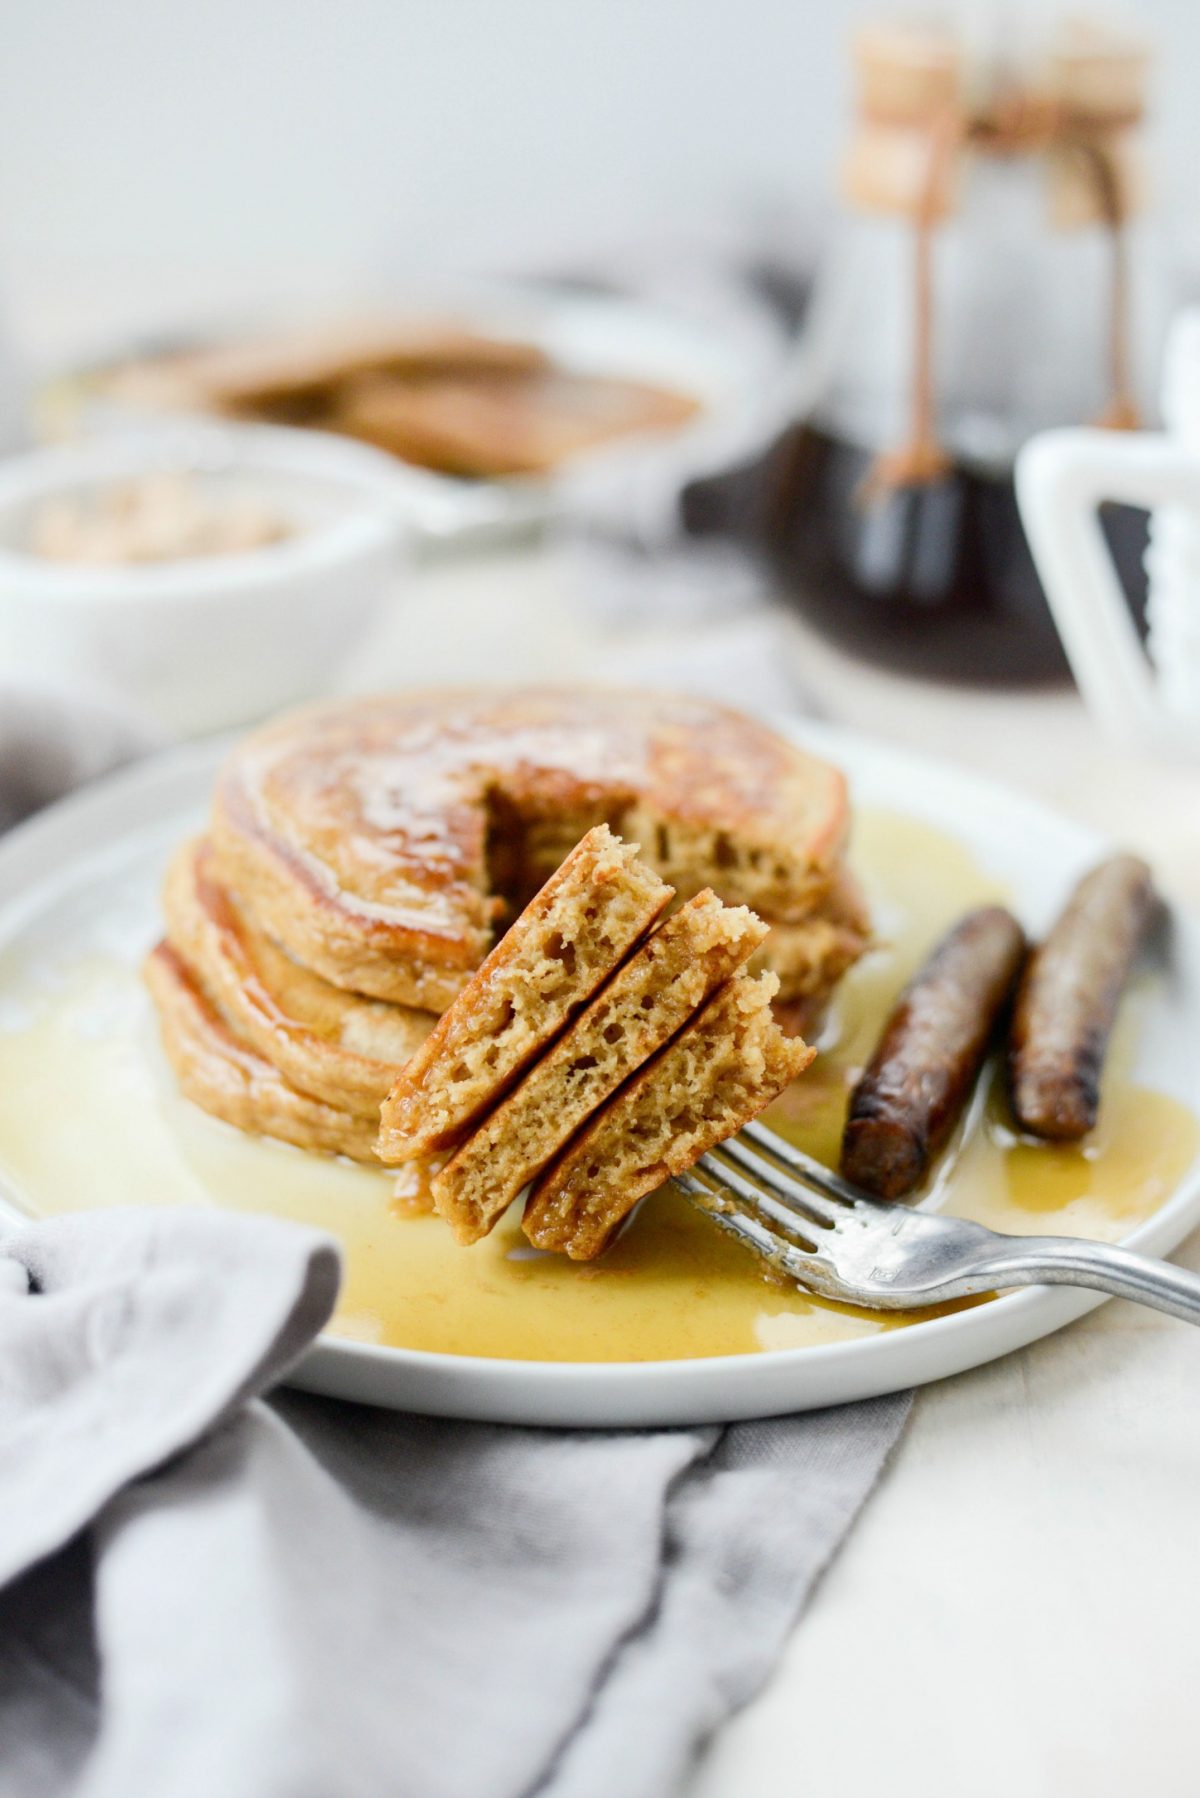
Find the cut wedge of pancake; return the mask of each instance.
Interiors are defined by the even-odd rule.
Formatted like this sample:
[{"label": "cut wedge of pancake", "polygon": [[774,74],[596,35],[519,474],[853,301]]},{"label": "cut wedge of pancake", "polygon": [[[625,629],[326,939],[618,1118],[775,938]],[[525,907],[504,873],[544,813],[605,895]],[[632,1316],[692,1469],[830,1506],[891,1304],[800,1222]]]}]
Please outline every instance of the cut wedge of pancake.
[{"label": "cut wedge of pancake", "polygon": [[348,993],[302,967],[258,930],[218,879],[210,847],[202,839],[185,844],[171,861],[163,891],[168,940],[180,952],[209,998],[246,1043],[274,1065],[291,1085],[330,1105],[378,1123],[379,1110],[399,1072],[435,1025],[433,1014]]},{"label": "cut wedge of pancake", "polygon": [[401,1073],[383,1107],[378,1152],[383,1162],[398,1162],[456,1146],[479,1117],[505,1094],[524,1069],[593,995],[667,906],[673,891],[637,859],[636,847],[622,843],[602,824],[589,832],[524,910]]},{"label": "cut wedge of pancake", "polygon": [[694,897],[650,935],[611,978],[587,1008],[466,1141],[432,1182],[435,1205],[463,1244],[485,1236],[520,1191],[610,1095],[685,1024],[699,1006],[761,944],[767,929],[747,908],[727,908],[709,891]]},{"label": "cut wedge of pancake", "polygon": [[215,1010],[179,954],[164,941],[153,950],[144,964],[143,974],[157,1010],[163,1046],[182,1093],[207,1112],[244,1131],[272,1136],[304,1148],[375,1163],[373,1123],[337,1109],[292,1088],[272,1064],[240,1042]]},{"label": "cut wedge of pancake", "polygon": [[648,692],[580,688],[416,693],[340,702],[293,715],[253,735],[227,759],[214,800],[212,836],[220,876],[261,929],[303,964],[341,987],[433,1011],[444,1011],[488,953],[497,924],[527,897],[589,828],[602,822],[642,845],[643,860],[685,898],[709,886],[730,904],[746,904],[780,924],[804,921],[820,908],[837,877],[847,824],[846,785],[837,771],[739,713],[704,699]]},{"label": "cut wedge of pancake", "polygon": [[741,973],[722,986],[694,1020],[599,1111],[533,1185],[522,1224],[527,1238],[537,1247],[566,1253],[574,1259],[590,1259],[601,1253],[636,1201],[684,1169],[759,1113],[810,1064],[814,1053],[800,1039],[783,1036],[770,1011],[777,981],[768,973],[755,979]]}]

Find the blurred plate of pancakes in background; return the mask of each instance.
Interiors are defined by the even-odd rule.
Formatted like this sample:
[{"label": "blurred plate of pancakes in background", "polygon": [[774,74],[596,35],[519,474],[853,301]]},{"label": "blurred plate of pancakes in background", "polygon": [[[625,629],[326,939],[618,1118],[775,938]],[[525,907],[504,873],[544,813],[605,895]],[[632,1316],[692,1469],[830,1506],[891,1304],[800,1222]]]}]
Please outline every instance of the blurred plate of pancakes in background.
[{"label": "blurred plate of pancakes in background", "polygon": [[43,434],[61,436],[195,416],[262,422],[347,436],[392,453],[417,526],[440,538],[515,528],[574,512],[633,518],[690,479],[761,443],[775,399],[781,344],[749,307],[720,324],[638,301],[549,286],[470,286],[302,316],[156,334],[155,340],[118,347],[48,381],[39,398],[36,418]]},{"label": "blurred plate of pancakes in background", "polygon": [[[0,844],[0,1216],[140,1201],[241,1205],[333,1229],[346,1245],[346,1281],[337,1319],[292,1376],[298,1383],[359,1401],[439,1414],[553,1426],[622,1427],[750,1418],[864,1398],[975,1367],[1053,1331],[1098,1303],[1095,1293],[1034,1287],[949,1311],[897,1320],[829,1305],[764,1280],[754,1262],[666,1187],[652,1197],[604,1258],[590,1264],[537,1252],[508,1217],[472,1248],[459,1248],[443,1220],[414,1209],[420,1194],[392,1195],[389,1174],[344,1158],[365,1153],[384,1063],[403,1056],[427,1022],[367,998],[341,999],[288,963],[209,892],[204,858],[186,843],[203,830],[224,745],[206,742],[142,764],[50,809]],[[823,1160],[835,1155],[847,1080],[862,1063],[902,981],[967,906],[1004,901],[1035,938],[1046,929],[1072,884],[1108,847],[1090,830],[971,774],[840,729],[782,724],[781,735],[845,773],[854,810],[847,865],[863,883],[876,941],[839,984],[815,1064],[765,1116]],[[1200,1020],[1200,923],[1175,909],[1129,996],[1107,1074],[1108,1112],[1085,1147],[1035,1145],[1015,1133],[992,1081],[921,1202],[1013,1231],[1089,1235],[1164,1254],[1200,1222],[1200,1076],[1193,1051]],[[173,859],[172,932],[225,986],[236,984],[241,1090],[254,1090],[257,1128],[296,1134],[325,1154],[243,1133],[179,1095],[164,1061],[137,966],[162,930],[159,885]],[[185,981],[170,981],[170,1023],[190,1035],[198,1079],[230,1080],[230,1045],[213,1037]],[[260,1054],[275,1043],[280,1008],[295,1021],[284,1078]],[[292,1079],[306,1088],[301,1116]]]}]

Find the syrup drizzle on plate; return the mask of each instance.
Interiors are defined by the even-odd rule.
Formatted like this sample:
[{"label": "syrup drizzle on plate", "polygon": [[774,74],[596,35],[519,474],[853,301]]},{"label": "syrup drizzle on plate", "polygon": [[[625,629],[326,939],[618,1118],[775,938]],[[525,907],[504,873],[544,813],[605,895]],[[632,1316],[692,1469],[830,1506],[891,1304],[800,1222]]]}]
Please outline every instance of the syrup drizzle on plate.
[{"label": "syrup drizzle on plate", "polygon": [[[460,1250],[441,1221],[396,1206],[390,1175],[241,1134],[199,1112],[176,1093],[156,1046],[152,1019],[130,956],[97,946],[106,938],[77,910],[73,941],[56,936],[53,951],[8,954],[0,967],[0,1183],[32,1214],[125,1203],[203,1203],[266,1211],[329,1229],[344,1245],[347,1275],[333,1331],[345,1337],[463,1355],[570,1361],[659,1360],[795,1347],[873,1334],[908,1321],[826,1304],[765,1279],[757,1263],[667,1188],[649,1198],[610,1252],[595,1264],[576,1264],[529,1249],[513,1212],[483,1243]],[[1200,1124],[1182,1103],[1130,1080],[1140,1012],[1153,996],[1145,985],[1127,998],[1113,1045],[1099,1126],[1080,1148],[1031,1144],[1014,1134],[994,1068],[921,1202],[1007,1230],[1120,1238],[1163,1202],[1197,1153]],[[848,1089],[893,999],[941,931],[968,907],[1007,897],[1003,887],[945,833],[895,814],[867,809],[857,814],[852,862],[866,886],[881,944],[843,981],[813,1069],[772,1108],[766,1121],[823,1160],[835,1160]]]}]

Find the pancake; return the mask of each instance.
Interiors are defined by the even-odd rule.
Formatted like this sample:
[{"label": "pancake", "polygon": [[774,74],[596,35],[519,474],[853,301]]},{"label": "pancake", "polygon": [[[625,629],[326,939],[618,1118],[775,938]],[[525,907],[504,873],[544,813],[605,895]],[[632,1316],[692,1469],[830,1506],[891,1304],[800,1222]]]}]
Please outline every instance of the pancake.
[{"label": "pancake", "polygon": [[456,376],[519,377],[547,368],[550,360],[538,346],[514,339],[487,336],[450,320],[366,320],[322,324],[135,363],[113,372],[106,380],[106,391],[128,404],[176,409],[189,407],[322,423],[342,384],[372,373],[416,379]]},{"label": "pancake", "polygon": [[584,1260],[598,1256],[639,1199],[693,1164],[699,1157],[755,1116],[810,1064],[814,1053],[799,1039],[784,1037],[772,1016],[775,977],[738,975],[724,984],[692,1022],[588,1122],[563,1153],[533,1184],[522,1227],[533,1245]]},{"label": "pancake", "polygon": [[340,702],[291,715],[248,738],[226,761],[213,802],[212,838],[220,877],[263,932],[337,986],[433,1011],[444,1011],[488,953],[496,925],[534,890],[585,832],[602,821],[642,847],[643,860],[686,898],[710,885],[729,904],[747,904],[778,923],[804,922],[820,908],[836,880],[847,824],[846,786],[840,773],[740,714],[705,699],[631,691],[580,688],[416,693]]},{"label": "pancake", "polygon": [[401,1069],[429,1033],[436,1021],[433,1014],[347,993],[300,966],[254,926],[216,876],[211,850],[204,841],[193,841],[180,848],[169,867],[163,895],[169,943],[181,954],[206,995],[245,1043],[277,1068],[290,1085],[328,1104],[377,1123],[380,1107]]},{"label": "pancake", "polygon": [[382,1109],[378,1153],[389,1164],[456,1146],[483,1112],[499,1100],[530,1062],[592,996],[654,922],[670,900],[671,890],[637,859],[636,852],[601,825],[590,831],[517,919],[402,1072]]},{"label": "pancake", "polygon": [[696,896],[658,927],[614,974],[597,997],[466,1141],[433,1181],[434,1203],[461,1243],[471,1243],[487,1233],[526,1184],[610,1095],[685,1024],[701,1003],[751,955],[767,928],[745,908],[725,908],[710,891]]},{"label": "pancake", "polygon": [[164,941],[149,954],[142,971],[157,1011],[163,1046],[182,1093],[210,1114],[244,1131],[275,1137],[303,1148],[375,1163],[373,1123],[330,1106],[291,1087],[275,1067],[238,1039],[208,1000],[183,958]]},{"label": "pancake", "polygon": [[818,913],[798,923],[780,923],[768,919],[770,933],[749,964],[749,972],[772,971],[780,980],[778,1003],[789,1006],[803,999],[817,1005],[825,1003],[843,974],[858,960],[870,942],[870,923],[863,896],[851,874],[842,869]]},{"label": "pancake", "polygon": [[620,437],[679,429],[698,410],[696,400],[676,392],[627,379],[548,370],[515,379],[434,379],[414,383],[374,373],[350,384],[343,392],[329,426],[382,448],[409,462],[447,474],[475,478],[548,475],[573,456]]}]

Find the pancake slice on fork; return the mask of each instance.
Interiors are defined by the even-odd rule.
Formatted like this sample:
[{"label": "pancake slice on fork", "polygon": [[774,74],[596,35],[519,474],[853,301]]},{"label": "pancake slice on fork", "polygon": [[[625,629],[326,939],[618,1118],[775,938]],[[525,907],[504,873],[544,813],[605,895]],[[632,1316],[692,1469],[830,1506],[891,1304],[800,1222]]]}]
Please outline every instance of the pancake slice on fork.
[{"label": "pancake slice on fork", "polygon": [[378,1153],[385,1163],[401,1162],[456,1146],[593,995],[665,909],[674,892],[637,858],[636,847],[624,843],[603,824],[591,829],[523,911],[400,1074],[382,1109]]},{"label": "pancake slice on fork", "polygon": [[685,1169],[756,1116],[811,1063],[815,1053],[798,1038],[785,1036],[772,1016],[771,1003],[777,989],[777,977],[768,973],[755,978],[740,973],[722,985],[693,1021],[630,1080],[578,1133],[559,1158],[534,1181],[522,1224],[530,1243],[584,1261],[599,1255],[639,1199]]},{"label": "pancake slice on fork", "polygon": [[728,908],[708,890],[697,895],[653,931],[557,1041],[467,1139],[433,1181],[434,1204],[462,1244],[485,1236],[517,1195],[610,1095],[689,1020],[700,1004],[760,946],[768,928],[745,907]]}]

